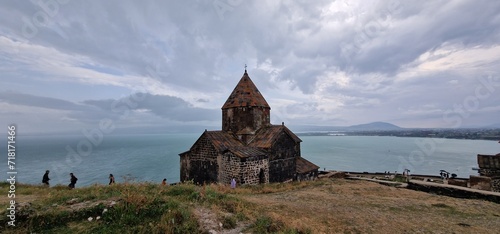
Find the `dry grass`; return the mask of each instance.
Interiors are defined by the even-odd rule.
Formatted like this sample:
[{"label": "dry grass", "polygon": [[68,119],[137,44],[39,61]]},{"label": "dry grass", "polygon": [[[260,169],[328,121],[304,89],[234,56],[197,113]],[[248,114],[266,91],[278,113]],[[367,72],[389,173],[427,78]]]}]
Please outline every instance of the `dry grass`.
[{"label": "dry grass", "polygon": [[473,233],[497,233],[500,229],[500,204],[479,200],[468,200],[441,196],[415,191],[385,186],[370,182],[336,179],[310,183],[305,187],[288,191],[256,194],[243,193],[241,198],[257,205],[257,209],[261,210],[263,215],[267,215],[273,220],[295,230],[316,233]]}]

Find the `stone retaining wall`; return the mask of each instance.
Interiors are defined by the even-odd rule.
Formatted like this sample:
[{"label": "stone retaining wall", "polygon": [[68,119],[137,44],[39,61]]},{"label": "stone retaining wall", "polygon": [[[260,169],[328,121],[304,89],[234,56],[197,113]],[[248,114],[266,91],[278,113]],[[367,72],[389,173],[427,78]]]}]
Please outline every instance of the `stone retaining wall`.
[{"label": "stone retaining wall", "polygon": [[495,192],[500,192],[500,178],[494,178],[496,179],[492,179],[491,182],[491,190]]},{"label": "stone retaining wall", "polygon": [[482,176],[475,176],[471,175],[469,181],[470,187],[474,189],[484,190],[487,191],[491,191],[491,179],[490,177]]},{"label": "stone retaining wall", "polygon": [[491,201],[496,203],[500,203],[500,196],[490,195],[477,192],[468,191],[456,189],[449,187],[430,186],[413,183],[409,182],[407,188],[410,189],[431,193],[448,196],[460,198],[475,199],[481,199]]}]

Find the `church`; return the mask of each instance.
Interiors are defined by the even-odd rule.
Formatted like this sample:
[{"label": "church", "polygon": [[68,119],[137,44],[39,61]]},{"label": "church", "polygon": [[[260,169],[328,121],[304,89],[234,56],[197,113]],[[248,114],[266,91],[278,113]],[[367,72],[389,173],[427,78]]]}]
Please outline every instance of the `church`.
[{"label": "church", "polygon": [[245,70],[244,74],[222,107],[222,130],[212,131],[205,130],[189,150],[180,154],[180,178],[182,182],[191,180],[195,183],[218,183],[229,184],[233,178],[240,184],[254,184],[280,182],[296,180],[312,180],[318,177],[318,166],[301,157],[300,138],[287,128],[284,124],[274,126],[270,122],[270,107]]}]

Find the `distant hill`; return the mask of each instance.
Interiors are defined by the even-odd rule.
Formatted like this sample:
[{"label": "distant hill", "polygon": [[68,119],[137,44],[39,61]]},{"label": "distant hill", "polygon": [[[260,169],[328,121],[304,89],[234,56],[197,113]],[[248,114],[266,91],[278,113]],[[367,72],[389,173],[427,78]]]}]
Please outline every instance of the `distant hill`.
[{"label": "distant hill", "polygon": [[374,122],[370,123],[357,125],[353,125],[345,128],[347,129],[345,130],[354,131],[381,131],[394,130],[398,130],[402,129],[402,128],[393,124],[384,122]]},{"label": "distant hill", "polygon": [[495,123],[497,124],[493,124],[485,127],[486,128],[500,128],[500,123]]},{"label": "distant hill", "polygon": [[339,131],[380,131],[399,130],[404,129],[400,127],[393,124],[388,123],[384,122],[373,122],[371,123],[348,126],[328,126],[306,125],[298,125],[290,126],[292,131],[301,132],[318,132]]}]

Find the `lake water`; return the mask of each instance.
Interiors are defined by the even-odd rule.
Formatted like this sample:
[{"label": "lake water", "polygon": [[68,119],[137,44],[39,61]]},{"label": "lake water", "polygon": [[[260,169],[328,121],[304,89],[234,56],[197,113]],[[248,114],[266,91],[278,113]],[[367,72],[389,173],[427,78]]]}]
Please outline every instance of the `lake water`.
[{"label": "lake water", "polygon": [[[107,185],[109,173],[114,174],[116,181],[121,183],[125,180],[161,182],[164,177],[171,183],[179,181],[179,153],[188,150],[202,132],[195,134],[128,135],[105,135],[101,140],[90,141],[84,136],[17,136],[16,141],[16,160],[17,182],[32,184],[39,184],[45,171],[50,169],[51,185],[69,183],[69,173],[73,172],[79,179],[76,187],[98,183]],[[298,136],[303,140],[301,144],[302,156],[323,168],[332,170],[382,172],[386,171],[399,172],[406,168],[410,169],[412,174],[427,174],[438,175],[441,168],[462,177],[478,174],[471,169],[477,166],[476,154],[495,154],[500,152],[500,145],[495,141],[444,139],[359,136],[305,136]],[[0,166],[0,173],[5,181],[8,177],[6,138],[4,143],[0,145],[0,151],[4,158]]]}]

